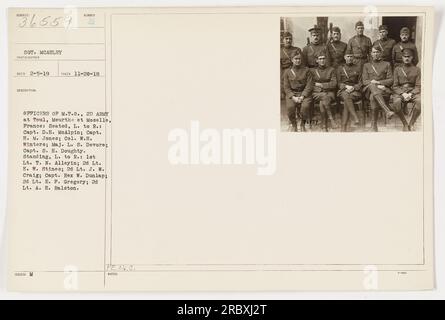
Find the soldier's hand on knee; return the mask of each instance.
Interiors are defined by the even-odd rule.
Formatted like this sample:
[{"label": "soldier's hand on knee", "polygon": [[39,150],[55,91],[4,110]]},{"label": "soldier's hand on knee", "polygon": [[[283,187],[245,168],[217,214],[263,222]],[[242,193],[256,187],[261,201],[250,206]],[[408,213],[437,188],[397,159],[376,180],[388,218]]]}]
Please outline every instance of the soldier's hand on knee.
[{"label": "soldier's hand on knee", "polygon": [[292,99],[295,103],[300,103],[299,97],[293,96]]},{"label": "soldier's hand on knee", "polygon": [[385,86],[383,85],[379,85],[377,86],[380,90],[384,90],[385,88]]}]

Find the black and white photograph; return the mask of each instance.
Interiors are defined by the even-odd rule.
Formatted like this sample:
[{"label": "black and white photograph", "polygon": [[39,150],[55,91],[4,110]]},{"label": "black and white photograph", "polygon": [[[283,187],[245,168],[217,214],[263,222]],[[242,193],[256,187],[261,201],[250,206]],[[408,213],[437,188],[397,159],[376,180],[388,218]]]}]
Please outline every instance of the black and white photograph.
[{"label": "black and white photograph", "polygon": [[[143,5],[106,0],[98,7],[73,0],[68,7],[62,0],[41,1],[5,0],[0,5],[5,14],[0,17],[0,62],[4,71],[0,115],[0,151],[0,270],[0,299],[70,298],[88,297],[104,299],[137,295],[145,299],[175,299],[180,302],[162,307],[168,318],[239,316],[282,319],[283,307],[266,302],[252,303],[252,294],[261,299],[362,299],[445,298],[445,232],[440,231],[444,216],[445,149],[444,66],[445,1],[436,4],[369,2],[356,3],[290,2],[280,4],[192,4],[179,7],[147,0]],[[190,303],[190,299],[220,295],[216,303]]]},{"label": "black and white photograph", "polygon": [[286,132],[405,132],[422,130],[421,111],[422,38],[423,22],[421,16],[375,16],[367,18],[350,16],[334,16],[330,17],[282,17],[280,27],[281,131]]}]

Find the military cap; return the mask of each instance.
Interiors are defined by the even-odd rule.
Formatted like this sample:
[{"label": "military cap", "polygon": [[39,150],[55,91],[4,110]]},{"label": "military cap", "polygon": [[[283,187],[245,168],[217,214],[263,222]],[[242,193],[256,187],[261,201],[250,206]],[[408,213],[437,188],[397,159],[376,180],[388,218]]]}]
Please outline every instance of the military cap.
[{"label": "military cap", "polygon": [[402,55],[405,56],[410,56],[414,57],[414,52],[413,50],[409,48],[405,48],[404,50],[403,48]]},{"label": "military cap", "polygon": [[320,51],[313,56],[317,59],[321,56],[327,57],[327,54],[325,50],[322,50]]},{"label": "military cap", "polygon": [[379,31],[385,30],[388,31],[388,26],[386,25],[380,25],[379,27]]},{"label": "military cap", "polygon": [[341,29],[338,27],[336,26],[332,28],[332,32],[336,32],[341,33]]},{"label": "military cap", "polygon": [[345,55],[353,55],[353,50],[351,48],[347,48],[345,52]]},{"label": "military cap", "polygon": [[360,26],[364,27],[364,25],[362,21],[358,21],[357,23],[356,21],[355,27],[358,28],[356,27]]},{"label": "military cap", "polygon": [[410,33],[410,29],[407,27],[403,27],[402,29],[401,27],[400,34],[405,33],[411,34]]},{"label": "military cap", "polygon": [[317,25],[314,25],[313,27],[308,30],[308,31],[312,33],[315,32],[313,33],[317,33],[321,32],[321,28]]},{"label": "military cap", "polygon": [[287,31],[283,33],[283,38],[290,37],[292,38],[293,37],[292,33],[291,33]]}]

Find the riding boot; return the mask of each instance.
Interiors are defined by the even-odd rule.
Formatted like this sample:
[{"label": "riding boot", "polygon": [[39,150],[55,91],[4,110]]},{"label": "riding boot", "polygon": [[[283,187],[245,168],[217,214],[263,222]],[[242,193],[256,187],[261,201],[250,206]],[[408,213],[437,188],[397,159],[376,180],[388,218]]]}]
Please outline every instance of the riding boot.
[{"label": "riding boot", "polygon": [[349,112],[352,116],[355,125],[359,125],[360,123],[360,119],[359,119],[357,114],[355,110],[354,104],[353,103],[351,99],[351,103],[346,103],[345,102],[344,107],[347,108]]},{"label": "riding boot", "polygon": [[403,125],[403,131],[410,131],[409,128],[409,126],[404,114],[402,110],[401,110],[396,113],[399,117]]},{"label": "riding boot", "polygon": [[303,119],[301,119],[300,126],[300,128],[301,132],[305,132],[306,130],[305,124],[305,120]]},{"label": "riding boot", "polygon": [[374,96],[375,99],[381,107],[385,112],[388,120],[392,118],[394,114],[395,113],[391,111],[384,100],[384,98],[379,94],[375,95]]},{"label": "riding boot", "polygon": [[421,111],[416,108],[414,108],[413,111],[413,113],[409,123],[409,127],[411,131],[412,129],[412,128],[420,114],[421,114]]},{"label": "riding boot", "polygon": [[349,115],[348,110],[345,106],[342,114],[341,125],[341,130],[342,132],[346,132],[347,127],[347,123],[349,119]]},{"label": "riding boot", "polygon": [[326,108],[327,114],[331,124],[331,128],[334,129],[338,126],[337,125],[331,111],[331,109],[329,105],[327,105]]},{"label": "riding boot", "polygon": [[320,123],[322,131],[328,131],[327,124],[327,117],[326,112],[321,112],[320,115]]},{"label": "riding boot", "polygon": [[378,130],[377,125],[378,113],[378,109],[374,109],[376,110],[371,110],[371,131],[377,132]]}]

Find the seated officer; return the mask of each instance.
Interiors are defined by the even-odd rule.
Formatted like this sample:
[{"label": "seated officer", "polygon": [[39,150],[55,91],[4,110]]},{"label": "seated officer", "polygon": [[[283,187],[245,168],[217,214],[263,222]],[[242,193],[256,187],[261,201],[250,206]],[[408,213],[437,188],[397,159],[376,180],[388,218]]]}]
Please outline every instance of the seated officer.
[{"label": "seated officer", "polygon": [[326,59],[326,65],[328,66],[332,64],[330,58],[329,53],[325,44],[321,43],[321,28],[316,25],[313,28],[309,29],[310,34],[311,38],[311,43],[303,48],[303,54],[304,62],[309,68],[313,68],[317,67],[317,57],[320,52],[324,52]]},{"label": "seated officer", "polygon": [[351,50],[347,50],[344,57],[346,62],[345,64],[337,68],[337,79],[339,90],[337,95],[344,103],[342,119],[341,131],[346,131],[347,123],[351,115],[356,125],[360,123],[359,119],[355,111],[354,102],[361,99],[362,97],[361,91],[362,87],[361,73],[360,66],[354,63],[354,56]]},{"label": "seated officer", "polygon": [[390,63],[382,60],[382,52],[381,47],[377,46],[372,48],[371,54],[372,58],[371,62],[365,64],[363,68],[362,79],[364,88],[363,89],[365,97],[369,99],[371,108],[371,127],[373,131],[377,131],[377,123],[379,107],[380,107],[385,111],[387,119],[390,119],[394,114],[386,104],[385,99],[390,97],[391,91],[390,87],[393,85],[393,75]]},{"label": "seated officer", "polygon": [[318,67],[311,69],[314,83],[314,88],[312,96],[315,102],[319,102],[319,106],[320,110],[322,127],[324,131],[328,131],[328,118],[330,119],[332,129],[336,127],[335,121],[332,114],[331,109],[331,103],[335,101],[335,92],[337,85],[336,73],[334,68],[326,66],[326,53],[320,52],[317,56]]},{"label": "seated officer", "polygon": [[[402,54],[403,64],[404,65],[396,67],[394,72],[393,97],[393,104],[394,110],[401,120],[403,124],[403,131],[410,131],[421,112],[421,72],[419,67],[413,65],[414,51],[411,49],[404,49]],[[402,110],[402,104],[407,103],[411,101],[414,105],[413,113],[409,123],[409,125]]]},{"label": "seated officer", "polygon": [[[302,65],[302,57],[301,53],[297,53],[292,59],[293,66],[285,71],[283,77],[284,85],[284,89],[286,96],[285,100],[286,104],[288,117],[294,131],[298,131],[296,114],[301,115],[301,131],[306,131],[305,124],[309,117],[309,113],[312,102],[312,97],[311,97],[313,86],[312,74],[308,68]],[[297,114],[297,108],[300,108],[299,112]]]},{"label": "seated officer", "polygon": [[399,66],[404,64],[403,63],[402,54],[403,50],[408,48],[412,50],[413,50],[414,54],[412,64],[416,66],[419,62],[418,57],[418,53],[416,45],[411,41],[410,40],[410,29],[406,27],[403,27],[400,32],[400,37],[401,41],[396,44],[393,48],[392,56],[394,67],[395,67]]}]

